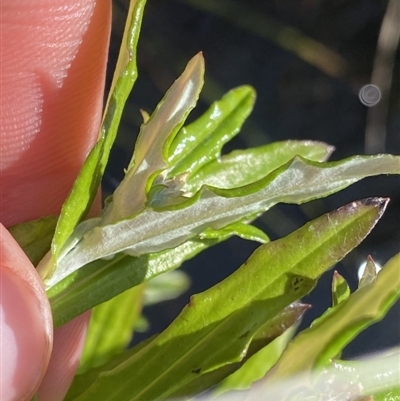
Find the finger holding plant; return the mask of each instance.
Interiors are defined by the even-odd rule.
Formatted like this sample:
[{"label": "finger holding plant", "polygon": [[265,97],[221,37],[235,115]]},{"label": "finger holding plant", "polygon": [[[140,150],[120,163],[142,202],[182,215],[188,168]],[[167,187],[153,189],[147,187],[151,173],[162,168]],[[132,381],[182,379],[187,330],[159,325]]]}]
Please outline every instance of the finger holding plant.
[{"label": "finger holding plant", "polygon": [[[49,215],[59,214],[63,203],[89,151],[97,139],[100,124],[107,52],[110,29],[110,2],[86,0],[78,3],[67,0],[57,0],[52,2],[35,1],[25,2],[1,1],[1,144],[1,222],[5,227]],[[51,310],[42,282],[32,265],[7,231],[1,227],[1,304],[2,308],[1,337],[1,400],[31,399],[41,382],[39,400],[62,400],[76,370],[89,316],[83,315],[54,333],[54,347]]]},{"label": "finger holding plant", "polygon": [[[381,174],[400,174],[400,157],[391,155],[357,156],[334,162],[326,162],[334,148],[324,143],[312,141],[284,141],[222,155],[222,147],[239,132],[254,105],[255,95],[253,88],[245,86],[234,89],[218,100],[197,120],[187,125],[185,121],[199,98],[204,79],[204,61],[201,52],[192,58],[151,115],[145,115],[131,161],[127,167],[124,179],[108,200],[100,217],[87,219],[87,212],[92,207],[117,131],[123,108],[137,76],[136,51],[145,0],[131,1],[117,66],[101,125],[99,140],[90,152],[61,210],[59,217],[49,217],[12,227],[11,231],[38,269],[48,296],[55,328],[94,308],[80,368],[65,398],[69,401],[98,400],[159,400],[180,397],[192,397],[217,385],[216,394],[247,387],[265,375],[264,391],[277,382],[293,375],[331,367],[341,351],[354,336],[383,316],[400,295],[396,257],[380,274],[364,279],[355,293],[339,293],[334,284],[334,299],[340,300],[310,328],[292,339],[296,323],[308,307],[299,302],[316,284],[320,276],[360,243],[380,219],[388,203],[386,198],[370,198],[353,202],[312,221],[286,237],[273,242],[251,222],[279,202],[297,204],[328,196],[366,177]],[[186,259],[234,235],[262,244],[234,274],[203,293],[195,296],[165,331],[129,350],[125,350],[151,289],[157,300],[166,299],[187,284],[175,271]],[[367,394],[377,393],[377,388],[367,387]]]}]

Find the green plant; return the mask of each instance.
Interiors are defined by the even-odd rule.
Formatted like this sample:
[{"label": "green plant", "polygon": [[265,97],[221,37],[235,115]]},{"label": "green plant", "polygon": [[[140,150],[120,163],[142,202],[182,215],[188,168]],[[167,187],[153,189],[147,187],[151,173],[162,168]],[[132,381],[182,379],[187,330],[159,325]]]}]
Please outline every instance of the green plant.
[{"label": "green plant", "polygon": [[[253,107],[255,93],[251,87],[236,88],[214,103],[206,113],[188,126],[184,126],[187,115],[195,106],[203,84],[204,65],[202,55],[195,56],[150,116],[143,113],[144,122],[124,179],[106,203],[101,217],[84,220],[99,185],[118,126],[125,102],[136,78],[136,48],[145,1],[132,1],[112,89],[108,99],[99,141],[90,154],[59,216],[15,226],[11,231],[35,263],[46,284],[56,326],[60,326],[86,310],[95,309],[80,370],[65,400],[145,400],[191,397],[217,385],[215,394],[235,389],[249,388],[253,382],[264,377],[262,386],[267,388],[288,377],[318,371],[324,383],[338,378],[340,369],[350,369],[355,386],[341,385],[336,392],[349,394],[348,399],[373,394],[378,401],[391,393],[400,391],[395,382],[369,386],[359,366],[340,361],[340,351],[364,328],[381,319],[400,294],[399,255],[395,256],[378,275],[371,259],[357,291],[351,294],[344,279],[335,274],[333,284],[333,306],[307,329],[292,339],[296,323],[308,307],[298,301],[313,288],[321,275],[360,243],[379,220],[387,205],[388,199],[372,198],[356,201],[312,221],[286,237],[273,242],[250,222],[279,202],[299,204],[334,193],[367,176],[400,173],[400,157],[391,155],[357,156],[337,162],[326,162],[333,149],[324,143],[307,141],[288,141],[221,155],[222,146],[236,134]],[[158,301],[180,288],[168,286],[182,279],[174,271],[184,260],[234,235],[262,244],[233,275],[201,294],[193,296],[185,309],[165,331],[129,350],[125,350],[132,331],[140,318],[142,300],[145,292],[163,280],[161,290],[156,291]],[[297,392],[296,399],[327,396],[311,394],[311,380],[309,376],[310,388]],[[385,360],[382,368],[394,375],[393,359],[379,357],[374,362]]]}]

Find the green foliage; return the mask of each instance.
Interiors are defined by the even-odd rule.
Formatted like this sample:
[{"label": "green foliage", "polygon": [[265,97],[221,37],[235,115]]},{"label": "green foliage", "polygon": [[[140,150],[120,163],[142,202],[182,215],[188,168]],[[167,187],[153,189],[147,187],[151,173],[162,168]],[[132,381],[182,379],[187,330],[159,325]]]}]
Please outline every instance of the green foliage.
[{"label": "green foliage", "polygon": [[227,155],[214,159],[200,170],[195,176],[190,178],[187,186],[192,191],[198,189],[205,184],[215,187],[222,188],[234,188],[250,184],[262,179],[267,175],[271,173],[277,168],[282,166],[289,162],[296,156],[300,156],[306,159],[318,162],[325,161],[330,155],[333,150],[331,146],[322,143],[310,141],[284,141],[244,150],[234,151]]},{"label": "green foliage", "polygon": [[194,239],[186,242],[178,247],[154,254],[137,257],[120,254],[109,260],[100,259],[89,264],[71,274],[47,291],[53,313],[53,322],[56,328],[87,310],[134,286],[138,285],[155,277],[179,267],[185,260],[189,259],[208,247],[230,237],[229,231],[225,230],[224,235],[216,239]]},{"label": "green foliage", "polygon": [[[66,400],[99,399],[121,401],[125,400],[166,399],[186,386],[200,375],[211,372],[227,364],[241,362],[254,335],[265,323],[290,304],[305,295],[311,290],[322,273],[356,246],[368,233],[382,214],[386,201],[377,199],[364,202],[356,202],[321,217],[310,223],[283,239],[268,243],[259,247],[242,267],[224,281],[203,293],[192,297],[190,302],[173,323],[162,333],[139,350],[130,350],[97,369],[77,377]],[[122,365],[116,369],[117,362]]]},{"label": "green foliage", "polygon": [[[250,377],[254,382],[254,377],[250,376],[256,373],[255,369],[255,364],[260,353],[267,358],[264,362],[263,366],[258,368],[257,372],[262,369],[268,370],[268,366],[265,362],[269,360],[272,366],[272,362],[285,347],[290,338],[294,333],[296,323],[308,308],[308,305],[304,305],[299,303],[294,303],[284,309],[276,315],[259,329],[253,338],[242,360],[238,362],[227,364],[207,373],[199,375],[199,377],[194,379],[171,395],[171,398],[185,397],[189,394],[197,394],[209,389],[224,380],[219,388],[219,392],[223,392],[224,388],[231,389],[230,384],[233,382],[239,384],[236,380],[238,375],[241,377],[241,381],[244,382]],[[240,370],[240,374],[236,375]]]},{"label": "green foliage", "polygon": [[326,365],[359,333],[367,327],[381,319],[400,296],[400,276],[399,272],[400,260],[400,253],[386,264],[374,280],[360,288],[343,301],[328,310],[312,324],[310,328],[305,330],[292,341],[282,356],[268,380],[275,380],[315,368],[320,368]]},{"label": "green foliage", "polygon": [[342,302],[347,300],[349,298],[350,294],[350,289],[346,281],[340,274],[335,271],[333,276],[332,285],[332,305],[335,306]]},{"label": "green foliage", "polygon": [[[265,344],[261,347],[253,354],[252,349],[262,334],[266,334],[263,327],[257,332],[251,343],[243,364],[239,369],[233,369],[233,373],[231,374],[222,381],[214,393],[219,395],[232,390],[244,390],[249,389],[254,382],[263,378],[268,371],[275,365],[288,343],[294,335],[297,327],[296,321],[291,321],[289,325],[284,325],[284,331],[270,342]],[[295,304],[288,307],[290,311],[297,307],[299,311],[305,312],[308,308],[308,305],[297,305]],[[271,320],[265,326],[270,325],[271,321],[276,320],[276,316]],[[285,310],[277,315],[278,316],[285,313]]]},{"label": "green foliage", "polygon": [[[145,0],[132,0],[130,4],[125,30],[109,96],[107,102],[100,133],[100,139],[90,153],[68,197],[63,206],[52,244],[52,251],[56,259],[76,226],[86,215],[94,199],[107,163],[109,154],[115,138],[125,103],[137,77],[136,56],[136,51],[144,8]],[[52,272],[45,272],[46,276]]]},{"label": "green foliage", "polygon": [[148,201],[147,195],[155,177],[166,169],[170,143],[185,121],[188,115],[196,104],[204,81],[204,61],[200,53],[190,60],[184,72],[173,84],[148,120],[142,124],[132,159],[128,167],[125,177],[114,193],[112,199],[108,201],[101,224],[106,225],[136,215],[144,210]]},{"label": "green foliage", "polygon": [[36,266],[43,258],[48,251],[53,237],[58,219],[57,216],[47,216],[34,221],[29,221],[25,223],[15,225],[8,228],[12,236],[15,238],[19,245],[24,251],[34,266]]},{"label": "green foliage", "polygon": [[133,332],[141,311],[142,301],[143,286],[135,286],[106,302],[95,307],[92,311],[91,317],[84,349],[80,363],[80,372],[88,370],[89,368],[97,366],[106,361],[112,356],[121,352],[127,347],[132,337]]},{"label": "green foliage", "polygon": [[172,166],[168,173],[169,177],[179,176],[181,174],[188,174],[193,175],[204,166],[220,157],[222,146],[239,133],[241,127],[245,120],[249,115],[253,108],[255,99],[255,92],[253,88],[247,86],[243,86],[232,90],[225,95],[222,99],[216,102],[197,120],[180,131],[172,143],[169,152],[169,161]]},{"label": "green foliage", "polygon": [[[11,232],[34,263],[43,277],[52,309],[55,328],[94,307],[80,369],[66,397],[67,401],[116,400],[163,400],[173,397],[191,397],[215,387],[214,398],[227,391],[252,388],[251,396],[271,399],[304,400],[334,399],[339,394],[350,394],[348,399],[372,394],[374,400],[388,400],[399,395],[400,387],[390,378],[399,373],[393,362],[398,352],[388,357],[377,356],[370,365],[337,360],[342,350],[359,332],[381,319],[400,296],[400,254],[391,259],[378,274],[373,261],[369,259],[358,289],[351,294],[345,278],[335,273],[332,284],[332,306],[306,330],[294,336],[300,318],[309,306],[298,301],[316,285],[320,276],[361,242],[381,217],[388,203],[385,198],[370,198],[354,202],[317,218],[284,238],[270,242],[266,234],[251,224],[256,217],[279,202],[299,204],[331,195],[366,177],[382,174],[400,174],[400,157],[391,155],[357,156],[334,162],[326,162],[334,148],[321,142],[305,141],[284,141],[222,155],[222,147],[237,134],[253,108],[256,93],[250,86],[235,88],[217,101],[197,120],[185,126],[186,118],[195,106],[203,86],[204,62],[201,53],[193,57],[150,116],[143,114],[144,121],[124,179],[106,204],[101,217],[83,221],[98,189],[127,97],[136,79],[136,49],[145,0],[132,0],[120,53],[103,120],[99,141],[90,153],[58,218],[50,217],[12,227]],[[233,235],[259,242],[260,246],[235,273],[203,293],[192,296],[189,303],[166,330],[126,351],[135,327],[140,323],[143,304],[172,298],[186,289],[188,278],[176,270],[186,260]],[[298,391],[305,380],[310,384],[309,389]],[[380,366],[380,373],[372,373],[369,366]],[[350,372],[354,390],[343,372]],[[258,394],[253,385],[259,379]],[[330,382],[332,389],[321,389]],[[293,375],[305,375],[298,381]]]}]

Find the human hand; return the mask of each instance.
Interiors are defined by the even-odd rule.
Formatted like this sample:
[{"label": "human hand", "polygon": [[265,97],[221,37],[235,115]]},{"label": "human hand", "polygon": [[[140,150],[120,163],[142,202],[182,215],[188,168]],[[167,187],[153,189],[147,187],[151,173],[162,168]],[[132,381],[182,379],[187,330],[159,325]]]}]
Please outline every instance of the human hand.
[{"label": "human hand", "polygon": [[[5,227],[21,222],[60,212],[60,208],[87,155],[97,138],[100,124],[107,52],[110,29],[111,2],[107,0],[32,0],[28,2],[19,0],[5,0],[0,2],[1,28],[1,56],[0,163],[0,221]],[[5,228],[0,225],[0,397],[1,401],[30,400],[37,391],[39,401],[55,401],[62,400],[69,386],[79,361],[89,314],[82,315],[53,333],[50,307],[40,278],[29,261]]]}]

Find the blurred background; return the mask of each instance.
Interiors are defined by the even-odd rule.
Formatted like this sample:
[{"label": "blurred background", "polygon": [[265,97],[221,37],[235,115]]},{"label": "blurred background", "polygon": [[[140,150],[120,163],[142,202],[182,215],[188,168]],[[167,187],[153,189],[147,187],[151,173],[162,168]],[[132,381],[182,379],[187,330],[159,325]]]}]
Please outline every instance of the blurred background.
[{"label": "blurred background", "polygon": [[[148,0],[138,50],[139,78],[130,97],[104,182],[105,196],[110,195],[124,176],[123,169],[128,165],[141,121],[140,109],[151,112],[168,88],[183,70],[188,60],[199,51],[203,52],[206,63],[205,85],[198,106],[191,114],[188,121],[192,121],[231,88],[245,84],[253,85],[258,95],[254,111],[244,126],[241,133],[224,148],[224,152],[289,139],[307,139],[323,141],[337,148],[330,160],[338,160],[355,154],[400,153],[400,54],[398,45],[400,30],[400,0]],[[257,220],[256,225],[274,239],[283,237],[317,216],[357,199],[373,196],[390,196],[391,201],[385,215],[363,243],[335,267],[348,281],[353,290],[356,286],[358,269],[369,254],[381,266],[400,249],[400,178],[382,176],[367,179],[333,196],[300,206],[278,205]],[[175,318],[193,293],[201,292],[224,278],[239,267],[258,245],[233,237],[227,242],[207,250],[182,266],[191,278],[190,288],[180,298],[145,308],[145,314],[149,324],[147,331],[135,334],[134,343],[162,330]],[[350,358],[400,344],[400,306],[399,302],[382,322],[365,331],[346,349],[344,357]],[[305,327],[331,305],[332,270],[324,275],[317,287],[304,301],[313,305],[300,326]],[[111,81],[113,68],[117,57],[129,0],[113,0],[113,27],[109,63],[108,86]],[[374,107],[367,107],[358,99],[361,88],[369,83],[380,87],[381,99]]]}]

